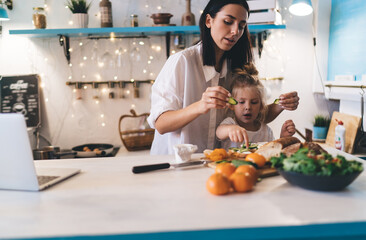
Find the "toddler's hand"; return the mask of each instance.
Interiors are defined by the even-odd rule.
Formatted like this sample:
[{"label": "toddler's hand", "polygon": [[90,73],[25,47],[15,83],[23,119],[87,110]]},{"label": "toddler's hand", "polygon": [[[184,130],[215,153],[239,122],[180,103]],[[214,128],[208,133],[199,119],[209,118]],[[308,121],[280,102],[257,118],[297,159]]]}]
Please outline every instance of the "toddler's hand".
[{"label": "toddler's hand", "polygon": [[290,137],[294,135],[295,133],[295,125],[293,121],[291,120],[287,120],[287,122],[286,120],[282,126],[281,131],[281,136],[280,134],[281,139],[283,137]]},{"label": "toddler's hand", "polygon": [[241,142],[245,141],[246,147],[249,148],[249,138],[245,129],[237,125],[233,125],[229,130],[229,137],[232,142]]}]

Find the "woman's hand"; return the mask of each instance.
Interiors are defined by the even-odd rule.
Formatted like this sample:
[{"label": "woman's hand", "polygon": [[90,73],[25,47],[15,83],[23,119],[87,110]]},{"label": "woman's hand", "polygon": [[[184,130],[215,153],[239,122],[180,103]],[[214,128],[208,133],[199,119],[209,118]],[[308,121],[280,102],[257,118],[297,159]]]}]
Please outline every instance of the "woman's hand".
[{"label": "woman's hand", "polygon": [[296,91],[292,92],[283,94],[280,95],[279,100],[280,100],[279,103],[282,108],[286,110],[290,110],[291,111],[296,110],[299,104],[299,99],[298,95]]},{"label": "woman's hand", "polygon": [[228,99],[230,95],[229,91],[224,88],[220,86],[217,86],[213,87],[208,87],[204,93],[203,92],[202,97],[198,104],[199,108],[199,112],[203,114],[208,112],[209,110],[214,108],[221,109],[226,107],[228,103]]},{"label": "woman's hand", "polygon": [[282,125],[280,137],[282,138],[283,137],[290,137],[294,135],[296,130],[295,129],[295,125],[292,120],[288,120],[286,121],[285,121],[283,125]]},{"label": "woman's hand", "polygon": [[245,129],[237,125],[232,125],[229,129],[228,133],[229,137],[232,142],[238,142],[243,143],[241,142],[245,141],[246,147],[249,148],[249,138]]}]

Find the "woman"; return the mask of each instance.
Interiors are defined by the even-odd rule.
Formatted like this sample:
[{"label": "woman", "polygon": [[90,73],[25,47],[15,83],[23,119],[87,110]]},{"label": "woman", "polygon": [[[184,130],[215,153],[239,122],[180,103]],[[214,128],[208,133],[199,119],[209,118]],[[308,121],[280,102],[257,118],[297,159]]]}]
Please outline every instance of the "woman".
[{"label": "woman", "polygon": [[[152,88],[151,111],[148,121],[151,126],[156,129],[154,139],[151,150],[151,154],[172,154],[174,145],[184,143],[190,143],[198,146],[198,152],[203,152],[204,149],[212,149],[221,146],[215,137],[215,131],[218,124],[224,119],[225,109],[230,95],[229,88],[232,82],[230,77],[232,69],[242,68],[247,64],[252,64],[253,59],[247,22],[249,14],[249,6],[245,0],[210,0],[203,12],[200,19],[201,42],[174,55],[169,58],[159,74]],[[299,99],[296,92],[280,95],[280,105],[273,104],[269,106],[268,116],[265,122],[270,122],[284,109],[293,110],[297,108]]]}]

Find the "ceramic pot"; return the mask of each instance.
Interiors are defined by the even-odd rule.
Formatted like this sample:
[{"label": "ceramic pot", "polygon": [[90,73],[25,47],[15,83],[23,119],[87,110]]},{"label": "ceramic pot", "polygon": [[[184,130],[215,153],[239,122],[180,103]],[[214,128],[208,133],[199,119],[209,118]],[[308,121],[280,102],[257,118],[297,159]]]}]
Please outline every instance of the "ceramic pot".
[{"label": "ceramic pot", "polygon": [[154,24],[169,24],[170,20],[170,19],[173,15],[169,13],[155,13],[157,14],[152,14],[151,17],[153,20]]},{"label": "ceramic pot", "polygon": [[74,13],[72,17],[73,19],[73,23],[74,27],[79,28],[88,28],[88,14],[84,13],[75,13],[75,15]]},{"label": "ceramic pot", "polygon": [[313,126],[313,138],[316,139],[326,139],[327,135],[328,129],[327,127],[321,127]]}]

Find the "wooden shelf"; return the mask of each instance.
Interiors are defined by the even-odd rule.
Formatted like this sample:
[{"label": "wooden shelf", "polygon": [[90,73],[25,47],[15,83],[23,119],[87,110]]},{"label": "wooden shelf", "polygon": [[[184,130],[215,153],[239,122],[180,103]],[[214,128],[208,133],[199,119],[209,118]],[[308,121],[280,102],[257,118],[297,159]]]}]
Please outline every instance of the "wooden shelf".
[{"label": "wooden shelf", "polygon": [[[167,33],[174,34],[182,33],[185,34],[200,34],[199,26],[159,26],[157,27],[131,27],[109,28],[76,28],[54,29],[19,29],[9,30],[9,35],[20,35],[29,37],[44,38],[48,38],[61,36],[76,37],[101,36],[110,36],[112,33],[116,36],[132,36],[136,35],[139,36],[144,35],[151,36],[155,35],[162,36],[166,35]],[[277,29],[285,29],[286,25],[263,24],[265,25],[249,25],[249,29],[251,33],[255,33],[268,30]]]},{"label": "wooden shelf", "polygon": [[[60,46],[63,46],[66,59],[70,63],[71,55],[69,49],[69,38],[82,37],[97,38],[114,37],[118,38],[125,37],[134,37],[159,36],[165,36],[166,40],[166,56],[169,57],[170,53],[170,36],[176,34],[200,34],[199,26],[156,26],[152,27],[129,27],[107,28],[76,28],[54,29],[17,29],[9,30],[9,34],[34,38],[50,38],[59,37]],[[251,33],[259,33],[274,29],[285,29],[287,25],[261,24],[249,25],[249,29]]]}]

